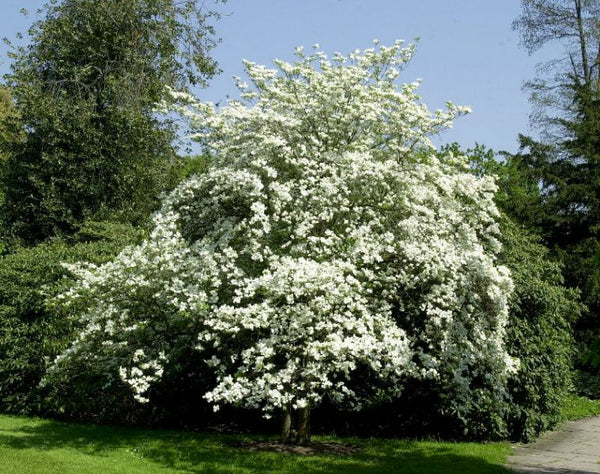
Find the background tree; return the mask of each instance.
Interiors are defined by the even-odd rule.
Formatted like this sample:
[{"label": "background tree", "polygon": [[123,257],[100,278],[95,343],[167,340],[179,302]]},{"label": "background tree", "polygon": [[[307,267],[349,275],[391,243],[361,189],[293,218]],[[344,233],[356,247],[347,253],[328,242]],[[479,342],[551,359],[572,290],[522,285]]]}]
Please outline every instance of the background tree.
[{"label": "background tree", "polygon": [[[600,26],[597,21],[600,16],[600,3],[596,0],[522,0],[522,13],[512,25],[521,34],[521,43],[531,55],[549,45],[561,45],[564,52],[563,56],[538,64],[538,76],[527,83],[526,87],[530,92],[530,98],[535,108],[532,120],[534,125],[540,127],[549,141],[560,141],[565,138],[565,119],[577,119],[582,112],[591,112],[585,106],[585,102],[591,98],[590,94],[597,94],[600,76]],[[553,138],[552,132],[557,133]]]},{"label": "background tree", "polygon": [[14,105],[12,97],[9,90],[5,87],[0,87],[0,166],[3,167],[10,154],[10,149],[13,144],[23,138],[19,116]]},{"label": "background tree", "polygon": [[5,225],[27,242],[37,242],[50,236],[73,233],[85,219],[113,217],[135,223],[142,221],[155,206],[160,192],[166,187],[170,168],[176,159],[173,143],[176,133],[166,120],[161,120],[154,111],[158,103],[169,98],[165,87],[186,91],[191,85],[200,84],[216,72],[216,65],[207,54],[215,42],[209,19],[215,14],[201,8],[196,1],[152,0],[66,0],[50,2],[44,9],[45,17],[33,24],[29,31],[31,41],[27,48],[16,48],[12,54],[12,71],[6,79],[25,130],[25,140],[13,144],[1,185],[6,195],[2,211]]},{"label": "background tree", "polygon": [[538,181],[540,192],[532,204],[536,209],[538,231],[564,264],[567,285],[581,289],[583,300],[588,309],[579,324],[581,337],[588,329],[595,333],[600,325],[598,318],[600,311],[600,138],[600,21],[600,3],[596,0],[522,0],[523,12],[513,25],[520,32],[523,44],[530,54],[553,42],[564,47],[564,55],[541,65],[538,77],[528,84],[535,110],[532,121],[542,128],[542,142],[521,136],[521,151],[508,159],[528,171]]}]

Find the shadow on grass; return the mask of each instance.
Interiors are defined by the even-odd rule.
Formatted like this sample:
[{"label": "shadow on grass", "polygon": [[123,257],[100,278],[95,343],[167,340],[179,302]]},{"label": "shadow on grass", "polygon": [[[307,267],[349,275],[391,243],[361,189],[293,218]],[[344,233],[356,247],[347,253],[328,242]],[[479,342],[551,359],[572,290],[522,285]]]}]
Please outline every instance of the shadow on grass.
[{"label": "shadow on grass", "polygon": [[201,434],[188,432],[111,427],[16,418],[8,417],[9,424],[3,416],[0,425],[0,445],[13,450],[48,450],[69,449],[89,455],[108,457],[119,451],[144,459],[166,469],[192,473],[201,472],[256,472],[391,473],[506,473],[510,472],[502,464],[510,448],[504,445],[459,444],[373,439],[369,440],[353,439],[348,441],[363,448],[361,452],[348,455],[323,454],[303,455],[250,450],[238,447],[240,443],[259,440],[254,436]]}]

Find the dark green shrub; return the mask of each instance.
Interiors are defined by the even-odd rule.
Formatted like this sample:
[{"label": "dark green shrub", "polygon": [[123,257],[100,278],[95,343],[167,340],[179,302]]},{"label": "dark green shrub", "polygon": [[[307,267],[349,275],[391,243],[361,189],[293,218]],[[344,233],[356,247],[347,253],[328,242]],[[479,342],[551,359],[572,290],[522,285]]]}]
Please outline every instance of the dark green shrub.
[{"label": "dark green shrub", "polygon": [[[578,344],[578,356],[576,359],[576,370],[574,379],[575,390],[577,394],[591,399],[600,399],[600,336],[597,335],[597,331],[588,330],[586,336],[587,344]],[[579,337],[583,336],[580,332]]]},{"label": "dark green shrub", "polygon": [[144,232],[129,226],[105,223],[89,223],[69,242],[57,240],[29,248],[18,248],[0,258],[0,412],[33,413],[42,411],[43,395],[38,385],[48,365],[67,345],[76,329],[71,319],[46,305],[47,298],[56,295],[67,288],[72,280],[67,269],[63,267],[62,262],[87,261],[101,263],[109,260],[125,246],[140,241]]},{"label": "dark green shrub", "polygon": [[510,304],[510,319],[506,338],[509,352],[521,361],[520,369],[509,381],[510,404],[507,415],[510,438],[526,441],[531,440],[560,421],[560,407],[571,385],[572,361],[574,346],[572,327],[582,309],[577,292],[562,286],[563,282],[560,265],[548,259],[548,251],[536,238],[517,228],[518,227],[506,219],[503,223],[504,249],[502,254],[504,262],[511,270],[515,288]]}]

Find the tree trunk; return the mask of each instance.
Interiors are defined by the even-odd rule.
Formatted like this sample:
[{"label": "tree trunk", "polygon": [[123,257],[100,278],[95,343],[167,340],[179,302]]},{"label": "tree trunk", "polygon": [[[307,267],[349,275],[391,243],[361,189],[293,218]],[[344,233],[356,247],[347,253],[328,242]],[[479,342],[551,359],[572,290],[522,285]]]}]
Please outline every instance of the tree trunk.
[{"label": "tree trunk", "polygon": [[307,404],[306,406],[298,410],[298,417],[297,438],[296,443],[302,445],[310,443],[310,406]]},{"label": "tree trunk", "polygon": [[292,418],[292,410],[290,406],[285,407],[282,412],[281,424],[280,443],[285,444],[297,444],[302,445],[310,443],[310,407],[308,404],[306,407],[294,410],[294,415]]},{"label": "tree trunk", "polygon": [[284,444],[290,442],[290,434],[292,421],[291,416],[291,410],[289,406],[286,406],[283,410],[282,419],[280,439],[280,443]]},{"label": "tree trunk", "polygon": [[[588,56],[584,22],[583,17],[581,0],[575,0],[576,19],[577,31],[579,39],[579,43],[582,62],[582,71],[584,83],[586,87],[591,87],[591,75]],[[578,71],[574,71],[576,75]]]}]

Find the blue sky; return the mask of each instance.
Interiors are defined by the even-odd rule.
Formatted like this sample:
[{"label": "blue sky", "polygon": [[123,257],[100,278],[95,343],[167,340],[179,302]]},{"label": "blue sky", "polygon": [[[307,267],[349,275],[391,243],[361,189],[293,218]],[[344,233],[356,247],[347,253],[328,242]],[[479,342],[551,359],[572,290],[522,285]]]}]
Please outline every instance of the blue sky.
[{"label": "blue sky", "polygon": [[[435,141],[439,144],[456,141],[466,148],[477,142],[497,150],[517,151],[517,134],[535,134],[529,127],[530,108],[526,93],[521,90],[523,82],[535,76],[535,65],[542,57],[530,56],[518,45],[518,34],[511,29],[511,23],[520,13],[520,0],[230,0],[219,8],[223,15],[215,25],[221,44],[212,52],[223,72],[211,81],[208,89],[195,91],[201,99],[216,102],[237,94],[231,76],[242,73],[242,58],[269,65],[274,57],[291,61],[295,46],[310,46],[318,42],[325,52],[346,52],[369,47],[376,37],[383,45],[392,44],[397,38],[409,41],[420,38],[415,57],[400,79],[407,82],[422,78],[420,95],[431,109],[441,108],[447,100],[459,105],[470,105],[473,111],[471,115],[457,120],[453,129],[445,133]],[[4,36],[13,39],[18,31],[25,32],[36,16],[34,12],[27,18],[18,12],[23,8],[34,11],[45,2],[38,0],[3,0],[3,13],[0,24]],[[0,72],[7,72],[6,46],[0,47]],[[560,54],[559,50],[545,54]]]}]

